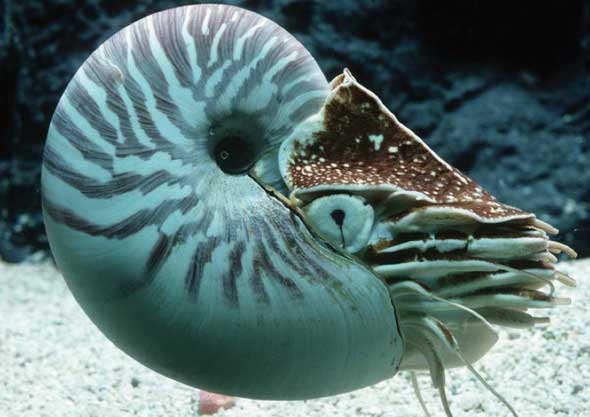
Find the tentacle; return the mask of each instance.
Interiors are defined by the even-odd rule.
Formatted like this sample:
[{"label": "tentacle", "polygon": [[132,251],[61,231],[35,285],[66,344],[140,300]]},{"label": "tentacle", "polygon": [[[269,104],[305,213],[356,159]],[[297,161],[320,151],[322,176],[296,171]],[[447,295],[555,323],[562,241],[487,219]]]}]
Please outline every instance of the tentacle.
[{"label": "tentacle", "polygon": [[417,332],[408,333],[407,338],[407,343],[420,351],[428,364],[433,385],[438,390],[445,413],[449,417],[453,417],[446,395],[445,388],[445,369],[437,353],[441,350],[435,346],[435,342],[430,338],[426,337],[425,333],[421,331],[421,326],[416,322],[414,323],[407,323],[407,328],[416,328]]},{"label": "tentacle", "polygon": [[426,416],[427,417],[431,417],[431,415],[427,408],[421,393],[416,374],[415,372],[410,372],[410,377],[413,389],[416,396],[423,411]]},{"label": "tentacle", "polygon": [[[400,308],[401,312],[409,312],[413,310],[412,305],[416,303],[416,299],[404,302],[403,298],[410,296],[416,296],[419,298],[425,298],[428,302],[437,301],[443,304],[447,304],[450,308],[454,308],[465,311],[477,318],[493,332],[496,332],[486,318],[476,311],[463,304],[451,301],[442,297],[436,295],[419,283],[412,281],[402,281],[390,287],[390,292],[392,299]],[[414,309],[416,312],[422,314],[427,314],[430,308],[425,306],[426,312],[423,308]],[[441,311],[438,309],[433,307],[432,311]]]},{"label": "tentacle", "polygon": [[[475,369],[465,358],[458,343],[453,334],[444,323],[432,317],[423,317],[406,322],[407,327],[421,333],[425,339],[429,340],[430,344],[433,346],[440,342],[438,347],[454,353],[469,370],[486,388],[490,392],[507,407],[514,417],[518,417],[518,415],[512,406],[507,402],[505,398],[494,389]],[[445,412],[450,417],[452,414],[449,409],[443,382],[443,386],[434,384],[438,389]],[[439,372],[441,371],[436,367],[430,371]],[[436,379],[440,380],[440,376]]]}]

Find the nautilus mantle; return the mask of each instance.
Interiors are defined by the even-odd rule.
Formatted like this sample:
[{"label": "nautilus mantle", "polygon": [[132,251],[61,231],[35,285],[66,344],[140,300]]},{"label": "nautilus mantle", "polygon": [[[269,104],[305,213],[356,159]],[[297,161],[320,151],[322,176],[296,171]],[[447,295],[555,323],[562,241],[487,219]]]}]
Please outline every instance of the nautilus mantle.
[{"label": "nautilus mantle", "polygon": [[547,237],[557,231],[531,214],[499,202],[467,176],[445,162],[388,111],[375,94],[363,87],[346,69],[329,84],[313,58],[291,34],[262,16],[232,6],[194,5],[153,14],[125,28],[101,45],[83,64],[69,84],[53,116],[44,153],[42,191],[45,224],[53,255],[74,296],[99,329],[127,354],[164,375],[193,386],[225,394],[264,399],[303,399],[330,395],[364,387],[393,376],[400,369],[430,369],[434,385],[443,393],[445,368],[472,365],[498,340],[492,326],[527,327],[547,320],[527,313],[528,309],[553,307],[569,300],[553,296],[556,283],[573,285],[573,280],[555,269],[556,252],[576,256],[574,250]]}]

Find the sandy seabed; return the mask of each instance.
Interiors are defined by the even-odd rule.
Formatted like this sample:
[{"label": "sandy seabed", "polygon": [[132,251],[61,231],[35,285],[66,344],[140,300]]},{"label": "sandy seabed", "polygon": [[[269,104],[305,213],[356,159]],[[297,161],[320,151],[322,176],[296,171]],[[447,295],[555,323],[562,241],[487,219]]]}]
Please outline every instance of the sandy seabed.
[{"label": "sandy seabed", "polygon": [[[122,416],[171,417],[198,416],[199,394],[197,390],[158,375],[124,354],[103,336],[85,315],[72,297],[58,271],[50,263],[11,265],[0,263],[0,417],[117,417]],[[558,295],[572,297],[573,305],[550,310],[551,324],[524,331],[501,331],[501,341],[475,366],[484,376],[515,408],[521,417],[554,416],[590,417],[590,278],[590,258],[561,264],[562,269],[578,280],[575,290],[559,286]],[[292,402],[275,402],[238,399],[234,408],[218,411],[216,417],[333,417],[363,416],[370,417],[425,417],[412,391],[408,374],[402,373],[389,380],[351,393],[315,400]],[[508,410],[478,383],[470,373],[462,369],[447,372],[447,392],[455,417],[481,417],[510,416]],[[425,374],[419,378],[423,394],[433,416],[444,416],[437,395]]]}]

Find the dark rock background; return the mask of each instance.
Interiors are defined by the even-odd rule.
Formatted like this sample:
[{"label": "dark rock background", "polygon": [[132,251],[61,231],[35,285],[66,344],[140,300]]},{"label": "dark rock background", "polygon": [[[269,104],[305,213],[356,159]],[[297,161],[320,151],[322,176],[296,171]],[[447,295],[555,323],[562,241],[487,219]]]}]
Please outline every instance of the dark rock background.
[{"label": "dark rock background", "polygon": [[[343,0],[339,1],[269,0],[247,0],[226,2],[252,9],[274,20],[296,35],[317,59],[329,79],[347,66],[359,80],[378,94],[402,122],[418,133],[444,158],[474,178],[504,202],[536,213],[540,218],[560,228],[559,239],[571,245],[584,256],[590,256],[590,0],[547,1],[459,1]],[[122,27],[147,14],[170,7],[192,3],[185,1],[80,0],[0,1],[0,257],[15,263],[47,251],[40,210],[38,183],[43,142],[54,107],[71,76],[93,49]]]}]

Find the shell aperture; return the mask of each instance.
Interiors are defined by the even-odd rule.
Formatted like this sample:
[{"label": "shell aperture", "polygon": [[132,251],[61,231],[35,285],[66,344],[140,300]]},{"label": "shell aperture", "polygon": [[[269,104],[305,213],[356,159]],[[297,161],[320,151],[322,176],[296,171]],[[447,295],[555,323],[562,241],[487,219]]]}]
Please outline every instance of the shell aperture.
[{"label": "shell aperture", "polygon": [[42,173],[43,209],[48,238],[57,263],[76,299],[103,333],[129,355],[165,375],[194,386],[231,395],[272,399],[298,399],[330,395],[368,385],[392,376],[398,369],[402,348],[395,313],[386,287],[368,267],[333,249],[308,228],[300,213],[267,187],[285,192],[277,161],[278,147],[298,123],[319,109],[330,89],[313,58],[290,34],[264,17],[235,7],[218,5],[195,5],[168,10],[147,17],[127,27],[102,44],[79,69],[60,100],[49,129]]}]

